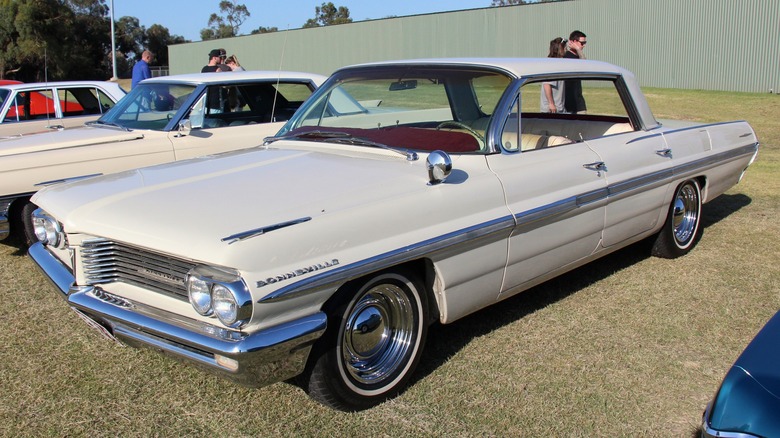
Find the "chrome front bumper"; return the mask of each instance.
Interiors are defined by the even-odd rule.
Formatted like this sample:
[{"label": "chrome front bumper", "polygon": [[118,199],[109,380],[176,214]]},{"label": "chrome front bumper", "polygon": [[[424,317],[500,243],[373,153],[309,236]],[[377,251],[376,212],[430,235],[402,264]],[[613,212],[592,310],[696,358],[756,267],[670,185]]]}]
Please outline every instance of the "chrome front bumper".
[{"label": "chrome front bumper", "polygon": [[[224,329],[184,318],[170,313],[117,299],[94,286],[75,287],[73,274],[39,242],[29,248],[29,254],[72,308],[104,328],[116,339],[130,346],[150,348],[170,355],[247,386],[259,387],[294,377],[302,372],[312,345],[324,332],[327,322],[327,316],[321,312],[250,334],[230,332]],[[236,360],[239,366],[234,370],[218,362],[219,357]]]}]

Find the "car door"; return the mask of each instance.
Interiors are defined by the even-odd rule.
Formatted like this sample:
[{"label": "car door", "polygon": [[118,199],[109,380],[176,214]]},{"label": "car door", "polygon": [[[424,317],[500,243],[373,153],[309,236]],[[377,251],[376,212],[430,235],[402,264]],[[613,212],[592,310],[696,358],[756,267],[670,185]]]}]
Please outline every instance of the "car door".
[{"label": "car door", "polygon": [[539,144],[537,148],[517,147],[523,143],[541,136],[520,134],[523,121],[517,126],[518,103],[516,103],[503,131],[504,153],[487,156],[489,165],[503,184],[507,205],[515,218],[515,227],[510,237],[504,281],[501,290],[501,298],[549,278],[562,268],[575,264],[593,254],[598,249],[604,224],[606,197],[606,185],[603,172],[593,166],[600,158],[583,142],[570,142],[558,145]]},{"label": "car door", "polygon": [[621,86],[621,78],[595,79],[582,81],[583,94],[588,105],[587,121],[600,129],[583,129],[583,140],[599,157],[608,188],[609,201],[606,207],[605,227],[602,243],[603,247],[610,247],[639,236],[653,229],[664,216],[667,209],[666,200],[672,169],[670,152],[662,135],[637,129],[640,124],[627,105],[632,101]]}]

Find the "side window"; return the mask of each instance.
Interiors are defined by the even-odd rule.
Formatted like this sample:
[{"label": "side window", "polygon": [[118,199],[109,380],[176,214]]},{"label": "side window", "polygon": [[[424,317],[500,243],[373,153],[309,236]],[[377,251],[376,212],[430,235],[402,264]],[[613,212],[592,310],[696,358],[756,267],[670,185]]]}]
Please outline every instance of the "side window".
[{"label": "side window", "polygon": [[58,90],[58,96],[60,100],[60,107],[64,117],[72,117],[93,114],[100,114],[100,109],[96,98],[89,88],[74,88],[72,89],[62,89]]},{"label": "side window", "polygon": [[510,80],[508,77],[501,75],[487,75],[472,78],[472,86],[479,109],[482,114],[488,116],[492,115],[499,100],[509,84]]},{"label": "side window", "polygon": [[103,113],[107,111],[115,106],[115,102],[105,93],[102,90],[96,89],[98,96],[98,100],[101,110]]},{"label": "side window", "polygon": [[20,93],[19,97],[22,98],[23,105],[22,114],[26,114],[24,120],[44,118],[43,119],[56,117],[54,96],[52,90],[48,89],[41,89],[32,91]]},{"label": "side window", "polygon": [[551,78],[551,80],[530,82],[521,88],[522,106],[520,122],[521,130],[521,151],[534,150],[580,142],[617,134],[633,131],[628,112],[614,79],[572,78]]}]

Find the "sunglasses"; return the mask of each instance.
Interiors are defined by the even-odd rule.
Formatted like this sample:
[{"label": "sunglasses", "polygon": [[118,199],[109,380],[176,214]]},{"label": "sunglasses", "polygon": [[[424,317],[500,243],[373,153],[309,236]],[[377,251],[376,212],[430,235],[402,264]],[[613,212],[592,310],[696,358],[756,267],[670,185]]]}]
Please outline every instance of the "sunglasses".
[{"label": "sunglasses", "polygon": [[582,46],[583,44],[583,46],[587,44],[587,41],[578,41]]}]

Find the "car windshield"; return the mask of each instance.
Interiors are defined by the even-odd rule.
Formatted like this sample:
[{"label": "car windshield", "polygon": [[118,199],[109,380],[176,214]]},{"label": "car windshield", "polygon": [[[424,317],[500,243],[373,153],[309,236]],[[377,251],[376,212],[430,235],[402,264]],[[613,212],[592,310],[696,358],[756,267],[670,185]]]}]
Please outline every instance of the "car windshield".
[{"label": "car windshield", "polygon": [[149,84],[139,84],[134,88],[110,110],[99,119],[97,123],[132,129],[163,130],[184,103],[196,89],[195,85],[151,83]]},{"label": "car windshield", "polygon": [[363,146],[375,144],[413,150],[443,150],[450,153],[477,153],[485,151],[485,132],[498,102],[510,83],[512,78],[498,72],[478,69],[431,67],[418,68],[405,66],[390,68],[366,68],[338,72],[321,88],[306,103],[280,132],[277,138],[293,138],[308,141],[335,141]]},{"label": "car windshield", "polygon": [[2,106],[8,96],[10,92],[9,90],[0,88],[0,107]]}]

